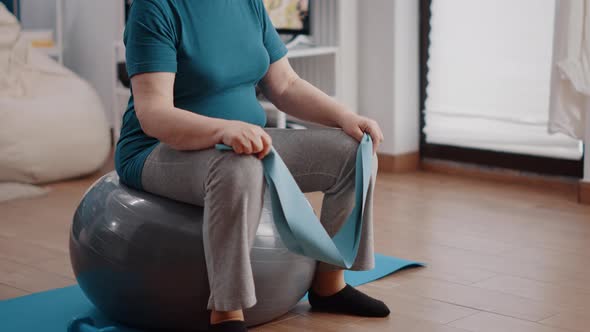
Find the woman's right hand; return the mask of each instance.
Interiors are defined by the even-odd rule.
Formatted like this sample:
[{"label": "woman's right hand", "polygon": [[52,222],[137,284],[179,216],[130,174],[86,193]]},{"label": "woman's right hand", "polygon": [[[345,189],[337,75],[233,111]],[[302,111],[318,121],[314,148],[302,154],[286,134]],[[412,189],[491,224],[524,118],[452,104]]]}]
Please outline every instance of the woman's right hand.
[{"label": "woman's right hand", "polygon": [[240,121],[228,120],[223,126],[221,135],[222,143],[226,145],[231,146],[234,151],[239,154],[256,154],[259,159],[263,159],[271,150],[272,144],[272,139],[261,127]]}]

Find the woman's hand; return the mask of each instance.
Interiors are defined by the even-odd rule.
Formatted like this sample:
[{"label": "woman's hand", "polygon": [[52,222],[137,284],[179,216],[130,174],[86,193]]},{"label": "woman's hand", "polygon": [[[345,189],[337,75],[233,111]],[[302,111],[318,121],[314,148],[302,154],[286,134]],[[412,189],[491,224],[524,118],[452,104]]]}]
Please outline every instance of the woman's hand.
[{"label": "woman's hand", "polygon": [[272,143],[272,139],[261,127],[240,121],[233,121],[229,120],[224,123],[221,135],[222,143],[232,147],[234,151],[239,154],[257,154],[258,159],[262,159],[271,151]]},{"label": "woman's hand", "polygon": [[351,136],[361,142],[364,132],[370,135],[372,139],[373,143],[373,152],[376,153],[378,147],[383,140],[383,134],[377,122],[373,120],[350,112],[345,112],[339,119],[338,123],[345,133]]}]

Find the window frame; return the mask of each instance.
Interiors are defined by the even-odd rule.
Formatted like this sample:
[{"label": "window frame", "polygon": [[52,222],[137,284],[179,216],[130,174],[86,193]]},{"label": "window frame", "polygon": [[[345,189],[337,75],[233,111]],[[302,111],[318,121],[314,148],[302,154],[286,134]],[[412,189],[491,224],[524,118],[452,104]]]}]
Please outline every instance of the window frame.
[{"label": "window frame", "polygon": [[461,162],[472,164],[536,173],[545,175],[564,176],[579,178],[583,177],[584,160],[583,156],[580,160],[571,160],[495,151],[431,143],[427,143],[424,131],[425,123],[425,109],[428,67],[428,50],[430,45],[429,36],[430,30],[431,6],[432,0],[420,0],[419,9],[419,82],[420,142],[420,159],[434,159]]}]

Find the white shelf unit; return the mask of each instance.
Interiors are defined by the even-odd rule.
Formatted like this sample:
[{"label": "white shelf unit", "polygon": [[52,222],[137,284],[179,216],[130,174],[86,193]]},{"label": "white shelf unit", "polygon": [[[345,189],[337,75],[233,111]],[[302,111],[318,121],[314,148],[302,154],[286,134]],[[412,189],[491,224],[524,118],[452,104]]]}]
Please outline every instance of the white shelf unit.
[{"label": "white shelf unit", "polygon": [[290,49],[288,54],[288,58],[292,59],[304,57],[314,56],[331,55],[335,55],[338,51],[338,47],[324,46],[315,46],[313,47],[305,47]]},{"label": "white shelf unit", "polygon": [[[331,46],[314,46],[310,47],[306,47],[290,49],[287,55],[295,71],[302,77],[321,89],[326,93],[333,96],[336,94],[336,80],[337,66],[338,48]],[[267,113],[269,118],[269,123],[279,128],[286,128],[287,124],[287,120],[293,121],[293,117],[288,119],[287,115],[279,110],[271,103],[261,99],[261,104]]]},{"label": "white shelf unit", "polygon": [[[357,9],[358,3],[354,0],[323,0],[312,2],[311,39],[315,46],[296,47],[288,51],[288,57],[294,69],[300,76],[326,93],[338,99],[346,105],[353,111],[357,112],[357,43],[356,39]],[[113,112],[115,138],[118,138],[123,113],[130,95],[129,89],[122,86],[118,79],[117,70],[117,63],[124,60],[124,44],[117,40],[114,44],[113,60],[111,65],[113,78]],[[262,101],[262,106],[270,113],[268,118],[275,118],[279,127],[285,127],[287,119],[286,115],[275,108],[271,103]],[[339,24],[343,21],[347,24]]]},{"label": "white shelf unit", "polygon": [[[51,47],[35,47],[35,49],[45,53],[55,59],[61,64],[63,64],[64,44],[63,28],[64,16],[64,0],[55,0],[55,28],[53,34],[53,39],[54,45]],[[34,33],[37,31],[35,30],[29,30],[31,31],[24,30],[23,33],[26,34],[27,32]]]},{"label": "white shelf unit", "polygon": [[[289,51],[288,57],[293,68],[300,76],[329,95],[333,96],[347,106],[351,110],[357,113],[358,103],[357,91],[358,71],[357,24],[358,18],[358,2],[354,0],[319,0],[312,1],[311,16],[311,40],[315,46],[310,48],[306,47],[301,48],[297,47]],[[293,120],[293,118],[279,114],[278,119]]]}]

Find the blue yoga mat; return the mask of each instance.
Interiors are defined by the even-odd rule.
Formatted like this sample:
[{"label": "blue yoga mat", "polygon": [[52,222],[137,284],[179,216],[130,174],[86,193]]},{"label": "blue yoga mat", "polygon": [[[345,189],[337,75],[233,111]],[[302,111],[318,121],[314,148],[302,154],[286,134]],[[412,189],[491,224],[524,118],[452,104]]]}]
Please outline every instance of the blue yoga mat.
[{"label": "blue yoga mat", "polygon": [[[139,330],[127,328],[117,325],[102,315],[87,299],[78,286],[71,286],[8,300],[0,301],[0,331],[5,332],[66,332],[70,321],[75,318],[82,317],[92,317],[97,327],[117,326],[111,332],[139,332]],[[417,262],[376,254],[376,268],[370,271],[346,271],[345,278],[349,284],[356,286],[376,280],[408,267],[422,266],[423,264]]]}]

